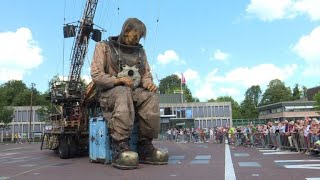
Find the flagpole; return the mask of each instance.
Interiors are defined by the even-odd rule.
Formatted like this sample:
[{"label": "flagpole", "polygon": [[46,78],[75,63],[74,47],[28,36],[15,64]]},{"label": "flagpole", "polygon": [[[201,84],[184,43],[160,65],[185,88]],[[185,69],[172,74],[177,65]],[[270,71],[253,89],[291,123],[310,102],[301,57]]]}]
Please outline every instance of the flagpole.
[{"label": "flagpole", "polygon": [[181,84],[180,82],[181,86],[181,103],[183,103],[183,97],[182,84],[183,78],[183,74],[181,74]]}]

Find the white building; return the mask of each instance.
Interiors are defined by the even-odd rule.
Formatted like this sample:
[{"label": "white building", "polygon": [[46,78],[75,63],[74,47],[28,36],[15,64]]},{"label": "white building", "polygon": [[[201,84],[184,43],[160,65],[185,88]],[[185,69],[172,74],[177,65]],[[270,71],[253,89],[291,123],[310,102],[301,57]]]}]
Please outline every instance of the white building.
[{"label": "white building", "polygon": [[42,107],[40,106],[32,106],[31,121],[31,133],[29,132],[30,114],[30,106],[13,106],[14,110],[15,110],[14,115],[14,117],[12,121],[9,125],[9,129],[0,129],[0,133],[1,141],[2,143],[5,139],[9,141],[13,141],[14,140],[14,136],[17,132],[23,138],[29,138],[29,135],[38,134],[43,132],[45,122],[39,122],[38,117],[36,111]]}]

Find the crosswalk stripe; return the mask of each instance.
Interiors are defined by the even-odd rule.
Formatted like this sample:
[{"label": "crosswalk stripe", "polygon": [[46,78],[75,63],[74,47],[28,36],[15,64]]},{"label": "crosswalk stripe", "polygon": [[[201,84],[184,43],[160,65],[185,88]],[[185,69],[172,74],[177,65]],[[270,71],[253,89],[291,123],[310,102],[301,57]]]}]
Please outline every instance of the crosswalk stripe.
[{"label": "crosswalk stripe", "polygon": [[281,152],[267,152],[262,154],[265,155],[278,155],[283,154],[281,155],[288,154],[299,154],[299,152],[289,152],[283,151]]}]

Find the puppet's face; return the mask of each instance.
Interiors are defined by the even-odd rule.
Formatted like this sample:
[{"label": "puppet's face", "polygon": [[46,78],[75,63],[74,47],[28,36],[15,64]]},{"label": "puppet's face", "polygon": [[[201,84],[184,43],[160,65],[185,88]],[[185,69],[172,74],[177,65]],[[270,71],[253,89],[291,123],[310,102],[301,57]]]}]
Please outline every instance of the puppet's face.
[{"label": "puppet's face", "polygon": [[125,44],[130,45],[137,45],[139,43],[141,36],[141,35],[140,31],[135,29],[132,29],[130,30],[125,33],[124,42]]}]

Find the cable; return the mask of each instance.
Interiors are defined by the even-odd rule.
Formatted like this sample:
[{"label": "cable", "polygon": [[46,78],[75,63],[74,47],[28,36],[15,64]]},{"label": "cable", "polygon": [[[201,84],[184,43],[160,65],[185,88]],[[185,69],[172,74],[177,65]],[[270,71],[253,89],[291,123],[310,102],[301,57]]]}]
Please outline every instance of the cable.
[{"label": "cable", "polygon": [[[64,67],[65,61],[64,63],[65,51],[65,38],[63,38],[63,56],[62,60],[63,58],[62,71],[62,81],[64,81],[64,75],[65,77],[64,71]],[[65,15],[66,9],[66,0],[64,2],[64,24],[66,24],[66,19]]]}]

